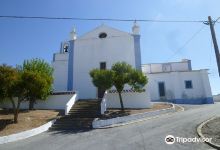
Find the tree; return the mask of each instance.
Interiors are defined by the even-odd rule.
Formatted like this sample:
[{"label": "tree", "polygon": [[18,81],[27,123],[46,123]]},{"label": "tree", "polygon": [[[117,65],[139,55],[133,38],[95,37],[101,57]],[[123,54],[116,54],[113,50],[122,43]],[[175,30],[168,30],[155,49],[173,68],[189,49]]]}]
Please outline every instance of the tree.
[{"label": "tree", "polygon": [[119,98],[122,111],[124,111],[124,106],[122,98],[122,92],[126,84],[130,85],[132,88],[133,89],[138,92],[141,92],[143,87],[147,84],[147,77],[143,75],[144,74],[140,71],[132,68],[132,66],[124,62],[118,62],[112,66],[111,70],[106,70],[92,69],[94,70],[90,71],[90,75],[92,78],[93,83],[96,87],[105,89],[106,90],[112,87],[114,85],[119,95]]},{"label": "tree", "polygon": [[119,95],[119,98],[121,106],[122,111],[124,111],[124,106],[121,93],[122,93],[123,90],[125,85],[127,84],[131,86],[132,88],[138,92],[140,92],[143,87],[147,84],[147,80],[146,76],[144,76],[142,72],[138,70],[132,68],[132,66],[124,62],[117,62],[119,63],[115,63],[112,67],[112,71],[114,72],[113,79],[113,84],[115,87]]},{"label": "tree", "polygon": [[90,76],[92,77],[92,81],[94,85],[98,88],[100,88],[104,90],[110,89],[113,85],[112,80],[113,76],[113,72],[110,70],[104,70],[94,69],[90,71]]},{"label": "tree", "polygon": [[26,95],[27,99],[29,102],[29,110],[31,110],[33,109],[37,99],[45,100],[48,97],[52,90],[52,86],[53,78],[52,73],[53,75],[53,69],[48,63],[43,60],[39,59],[32,59],[30,60],[25,60],[22,67],[21,65],[19,68],[23,71],[22,78],[23,82],[24,80],[24,87],[26,90]]},{"label": "tree", "polygon": [[131,74],[132,69],[131,65],[127,64],[124,62],[120,63],[120,62],[117,63],[112,66],[113,73],[114,71],[113,80],[113,84],[115,87],[119,95],[120,105],[121,103],[121,109],[124,110],[124,106],[121,93],[124,88],[125,84],[129,83],[130,79],[129,78],[130,72]]},{"label": "tree", "polygon": [[[17,123],[18,121],[18,116],[20,107],[20,103],[24,100],[23,93],[24,95],[23,84],[23,83],[21,79],[21,73],[16,69],[6,65],[1,65],[0,68],[0,101],[3,101],[8,100],[11,102],[13,110],[14,118],[14,123]],[[19,98],[16,100],[13,98],[15,97]]]}]

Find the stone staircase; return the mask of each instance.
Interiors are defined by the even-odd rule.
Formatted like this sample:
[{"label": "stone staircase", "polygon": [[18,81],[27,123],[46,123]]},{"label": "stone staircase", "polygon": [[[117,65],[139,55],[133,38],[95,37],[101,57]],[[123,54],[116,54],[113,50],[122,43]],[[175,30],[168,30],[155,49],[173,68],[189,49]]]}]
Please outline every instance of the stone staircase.
[{"label": "stone staircase", "polygon": [[80,99],[82,100],[78,100],[71,109],[68,115],[63,116],[60,118],[56,120],[56,121],[50,129],[50,131],[71,130],[76,131],[87,130],[92,129],[92,122],[93,120],[101,115],[100,112],[100,101],[98,100],[84,100]]}]

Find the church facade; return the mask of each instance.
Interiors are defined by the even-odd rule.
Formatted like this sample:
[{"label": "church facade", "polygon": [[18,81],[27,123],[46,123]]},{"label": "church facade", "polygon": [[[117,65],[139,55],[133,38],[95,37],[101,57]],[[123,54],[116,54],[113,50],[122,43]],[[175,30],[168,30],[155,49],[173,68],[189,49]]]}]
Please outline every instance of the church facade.
[{"label": "church facade", "polygon": [[[191,64],[191,60],[184,60],[180,62],[147,64],[143,65],[141,63],[141,58],[139,26],[135,22],[130,33],[126,32],[104,25],[102,25],[85,34],[78,38],[74,29],[70,34],[70,40],[61,43],[60,51],[54,54],[52,65],[54,69],[54,91],[77,91],[79,99],[93,99],[102,96],[103,92],[95,87],[92,82],[89,72],[93,69],[97,68],[100,69],[110,69],[114,63],[123,61],[129,64],[133,67],[142,71],[148,78],[148,83],[145,87],[146,93],[146,99],[142,97],[138,107],[150,101],[161,101],[177,103],[192,104],[200,104],[213,103],[212,94],[208,76],[208,72],[204,69],[200,70],[192,70]],[[131,101],[133,106],[133,101]]]},{"label": "church facade", "polygon": [[82,36],[78,38],[76,36],[76,32],[72,31],[70,34],[70,40],[68,41],[62,42],[61,47],[59,53],[54,54],[52,65],[54,69],[54,91],[78,91],[80,99],[88,99],[100,97],[102,91],[96,88],[93,84],[90,77],[89,73],[92,69],[96,68],[101,69],[110,69],[113,64],[117,62],[125,62],[129,64],[133,67],[137,69],[141,70],[141,65],[140,42],[139,27],[135,23],[132,29],[132,33],[129,33],[121,31],[105,25],[100,26]]}]

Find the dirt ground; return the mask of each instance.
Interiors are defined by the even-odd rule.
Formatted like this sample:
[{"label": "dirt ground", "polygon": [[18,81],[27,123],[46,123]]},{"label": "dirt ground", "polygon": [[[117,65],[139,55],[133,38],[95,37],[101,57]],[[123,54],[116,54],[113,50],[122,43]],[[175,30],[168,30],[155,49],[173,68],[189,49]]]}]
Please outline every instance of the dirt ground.
[{"label": "dirt ground", "polygon": [[32,110],[34,111],[21,110],[18,117],[18,123],[16,124],[13,123],[13,115],[12,111],[8,110],[0,110],[0,136],[10,135],[11,134],[16,133],[34,128],[38,127],[56,118],[57,116],[62,114],[63,112],[56,110]]},{"label": "dirt ground", "polygon": [[202,127],[202,133],[205,137],[210,138],[212,138],[212,142],[216,144],[220,145],[220,117],[219,117],[215,119],[210,121]]},{"label": "dirt ground", "polygon": [[157,104],[153,104],[152,108],[140,109],[125,109],[125,111],[123,112],[119,109],[107,109],[107,110],[106,114],[101,117],[100,119],[108,119],[117,117],[126,116],[128,115],[142,113],[152,111],[163,109],[170,108],[173,106],[171,104],[159,103],[155,103]]}]

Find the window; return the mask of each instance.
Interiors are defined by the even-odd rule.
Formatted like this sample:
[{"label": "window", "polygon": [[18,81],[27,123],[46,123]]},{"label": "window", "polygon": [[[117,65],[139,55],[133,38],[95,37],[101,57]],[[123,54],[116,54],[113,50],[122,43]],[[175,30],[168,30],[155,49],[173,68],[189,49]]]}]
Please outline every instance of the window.
[{"label": "window", "polygon": [[107,34],[103,32],[104,33],[100,33],[99,36],[99,38],[106,38],[107,36]]},{"label": "window", "polygon": [[101,70],[105,70],[106,68],[106,62],[100,62],[100,68]]},{"label": "window", "polygon": [[192,83],[192,81],[190,80],[186,80],[185,83],[185,88],[188,89],[192,89],[193,88]]}]

